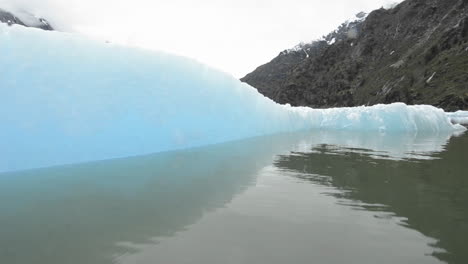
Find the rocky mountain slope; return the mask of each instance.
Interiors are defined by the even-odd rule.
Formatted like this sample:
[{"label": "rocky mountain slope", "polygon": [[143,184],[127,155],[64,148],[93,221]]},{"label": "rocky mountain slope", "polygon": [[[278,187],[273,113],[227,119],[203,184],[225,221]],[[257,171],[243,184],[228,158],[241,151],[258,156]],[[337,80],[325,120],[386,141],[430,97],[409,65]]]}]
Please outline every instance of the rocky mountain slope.
[{"label": "rocky mountain slope", "polygon": [[32,27],[39,28],[45,30],[54,30],[50,24],[46,19],[38,17],[26,12],[21,12],[21,16],[16,15],[12,13],[0,8],[0,22],[10,24],[8,25],[16,24],[28,27]]},{"label": "rocky mountain slope", "polygon": [[339,29],[320,40],[308,44],[304,44],[282,52],[270,62],[261,66],[241,79],[256,88],[264,95],[280,103],[288,103],[295,106],[309,106],[317,108],[368,105],[381,103],[404,102],[408,104],[430,104],[452,111],[460,109],[468,109],[468,0],[407,0],[392,8],[375,10],[366,17],[361,13],[356,21],[343,24]]}]

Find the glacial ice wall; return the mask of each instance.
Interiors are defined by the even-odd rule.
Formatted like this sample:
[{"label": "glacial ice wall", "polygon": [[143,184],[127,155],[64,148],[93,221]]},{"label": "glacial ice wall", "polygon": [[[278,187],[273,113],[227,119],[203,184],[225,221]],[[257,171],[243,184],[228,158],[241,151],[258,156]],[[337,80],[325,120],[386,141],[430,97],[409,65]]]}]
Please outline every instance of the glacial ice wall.
[{"label": "glacial ice wall", "polygon": [[403,104],[381,105],[370,107],[344,108],[320,110],[279,105],[257,93],[255,89],[226,74],[219,72],[192,60],[165,53],[131,48],[90,40],[74,35],[56,32],[47,32],[15,26],[0,25],[0,172],[123,157],[198,146],[273,133],[313,129],[358,130],[387,132],[398,131],[426,131],[431,132],[448,131],[460,128],[453,125],[442,110],[429,106],[408,106]]}]

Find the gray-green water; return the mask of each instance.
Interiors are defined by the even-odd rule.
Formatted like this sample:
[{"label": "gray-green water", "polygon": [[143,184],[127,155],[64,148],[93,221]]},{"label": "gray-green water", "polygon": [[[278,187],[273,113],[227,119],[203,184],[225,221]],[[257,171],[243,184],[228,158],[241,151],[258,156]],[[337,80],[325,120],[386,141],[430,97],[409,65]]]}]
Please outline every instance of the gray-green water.
[{"label": "gray-green water", "polygon": [[407,263],[468,263],[468,136],[430,135],[387,135],[317,132],[264,137],[188,150],[124,159],[12,173],[0,174],[0,264],[19,264],[196,263]]}]

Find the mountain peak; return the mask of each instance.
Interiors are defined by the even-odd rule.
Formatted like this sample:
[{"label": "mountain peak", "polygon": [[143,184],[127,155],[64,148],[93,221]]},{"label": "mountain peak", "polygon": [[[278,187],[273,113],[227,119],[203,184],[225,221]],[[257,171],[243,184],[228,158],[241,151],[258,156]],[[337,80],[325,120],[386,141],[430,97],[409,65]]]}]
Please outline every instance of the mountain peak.
[{"label": "mountain peak", "polygon": [[368,14],[360,13],[354,18],[346,21],[335,30],[321,39],[307,44],[301,44],[292,49],[282,52],[270,62],[261,66],[241,79],[259,90],[259,92],[279,103],[320,108],[367,105],[383,103],[403,102],[409,104],[430,104],[450,111],[464,109],[468,109],[468,92],[466,84],[468,79],[468,4],[466,0],[407,0],[399,4],[376,10]]}]

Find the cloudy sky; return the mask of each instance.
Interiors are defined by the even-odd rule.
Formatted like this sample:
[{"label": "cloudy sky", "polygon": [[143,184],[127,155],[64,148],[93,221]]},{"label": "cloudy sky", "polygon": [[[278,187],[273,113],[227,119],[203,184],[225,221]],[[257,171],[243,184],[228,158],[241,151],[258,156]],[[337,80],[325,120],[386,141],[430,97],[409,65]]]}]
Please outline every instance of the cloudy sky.
[{"label": "cloudy sky", "polygon": [[221,1],[207,0],[190,1],[186,0],[169,0],[165,1],[153,0],[0,0],[0,8],[15,9],[24,9],[49,19],[58,30],[84,34],[91,37],[150,49],[163,50],[194,58],[237,77],[241,77],[258,66],[267,62],[277,55],[280,51],[292,47],[300,42],[308,42],[318,38],[333,30],[344,21],[361,11],[367,12],[393,3],[398,0],[228,0]]}]

